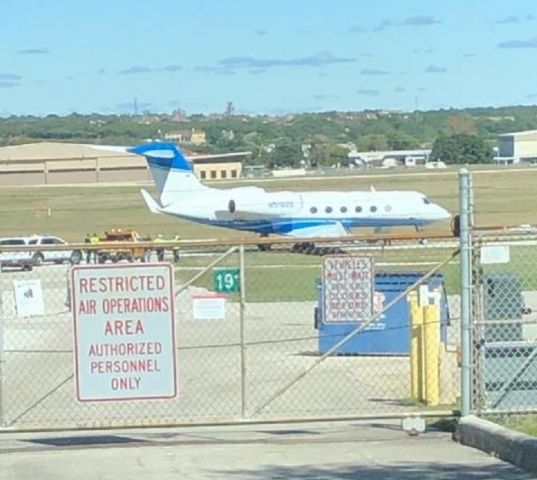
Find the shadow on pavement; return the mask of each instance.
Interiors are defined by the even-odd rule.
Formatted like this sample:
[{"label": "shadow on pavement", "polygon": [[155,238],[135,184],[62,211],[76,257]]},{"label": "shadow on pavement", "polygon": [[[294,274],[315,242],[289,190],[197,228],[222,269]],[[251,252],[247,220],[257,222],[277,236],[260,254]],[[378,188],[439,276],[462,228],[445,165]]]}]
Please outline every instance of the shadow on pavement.
[{"label": "shadow on pavement", "polygon": [[328,468],[319,468],[307,466],[291,467],[267,466],[257,470],[229,470],[214,473],[220,474],[222,478],[247,479],[282,480],[295,479],[304,480],[343,479],[362,480],[473,480],[496,479],[530,480],[536,478],[508,464],[477,467],[473,465],[464,466],[460,464],[443,464],[439,466],[434,463],[425,463],[415,464],[410,463],[378,466],[373,465],[366,467],[360,465],[355,467],[351,466]]}]

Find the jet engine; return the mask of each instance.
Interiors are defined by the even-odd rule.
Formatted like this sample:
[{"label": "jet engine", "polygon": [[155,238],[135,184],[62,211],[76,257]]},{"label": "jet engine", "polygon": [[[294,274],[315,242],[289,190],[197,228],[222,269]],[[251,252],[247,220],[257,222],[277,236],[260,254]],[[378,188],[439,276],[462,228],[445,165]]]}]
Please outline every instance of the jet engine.
[{"label": "jet engine", "polygon": [[240,220],[242,219],[247,220],[258,218],[265,218],[286,216],[295,214],[300,209],[302,202],[300,194],[289,192],[279,192],[269,193],[262,191],[262,193],[256,189],[256,192],[248,192],[244,190],[228,198],[227,205],[227,212],[235,219]]}]

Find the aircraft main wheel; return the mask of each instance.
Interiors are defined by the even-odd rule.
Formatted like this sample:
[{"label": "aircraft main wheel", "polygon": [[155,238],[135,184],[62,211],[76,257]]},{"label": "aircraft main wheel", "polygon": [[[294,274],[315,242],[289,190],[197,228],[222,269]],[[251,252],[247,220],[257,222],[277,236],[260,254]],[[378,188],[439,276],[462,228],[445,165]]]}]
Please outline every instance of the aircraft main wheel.
[{"label": "aircraft main wheel", "polygon": [[303,253],[305,250],[305,245],[307,245],[308,244],[298,243],[293,245],[291,251],[294,253]]}]

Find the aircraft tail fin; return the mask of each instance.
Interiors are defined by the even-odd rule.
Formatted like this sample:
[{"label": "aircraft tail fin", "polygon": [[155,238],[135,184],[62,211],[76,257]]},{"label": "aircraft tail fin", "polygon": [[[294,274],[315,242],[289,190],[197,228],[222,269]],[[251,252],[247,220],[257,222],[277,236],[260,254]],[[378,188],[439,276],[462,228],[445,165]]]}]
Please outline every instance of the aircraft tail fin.
[{"label": "aircraft tail fin", "polygon": [[183,195],[189,192],[202,190],[207,188],[200,183],[195,174],[191,164],[185,157],[177,145],[170,142],[154,142],[137,146],[128,149],[129,153],[139,154],[145,156],[153,177],[154,182],[161,195],[161,203],[166,204],[175,198]]},{"label": "aircraft tail fin", "polygon": [[161,207],[151,196],[145,189],[142,189],[141,192],[143,198],[147,206],[151,212],[152,213],[160,214],[162,211]]}]

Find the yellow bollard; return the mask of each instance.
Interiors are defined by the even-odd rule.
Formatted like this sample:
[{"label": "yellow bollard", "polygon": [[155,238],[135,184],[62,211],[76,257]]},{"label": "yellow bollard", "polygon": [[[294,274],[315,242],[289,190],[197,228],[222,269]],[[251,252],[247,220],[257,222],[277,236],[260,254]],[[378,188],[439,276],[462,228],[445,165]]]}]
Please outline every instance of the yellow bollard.
[{"label": "yellow bollard", "polygon": [[422,341],[423,337],[422,333],[423,323],[423,310],[419,305],[417,291],[409,292],[408,301],[410,308],[410,331],[411,335],[410,356],[411,392],[411,397],[420,401],[424,399],[423,378]]},{"label": "yellow bollard", "polygon": [[425,391],[424,399],[428,405],[437,406],[440,402],[440,377],[439,372],[440,364],[440,309],[436,301],[434,305],[428,305],[423,308],[424,334],[424,353]]}]

